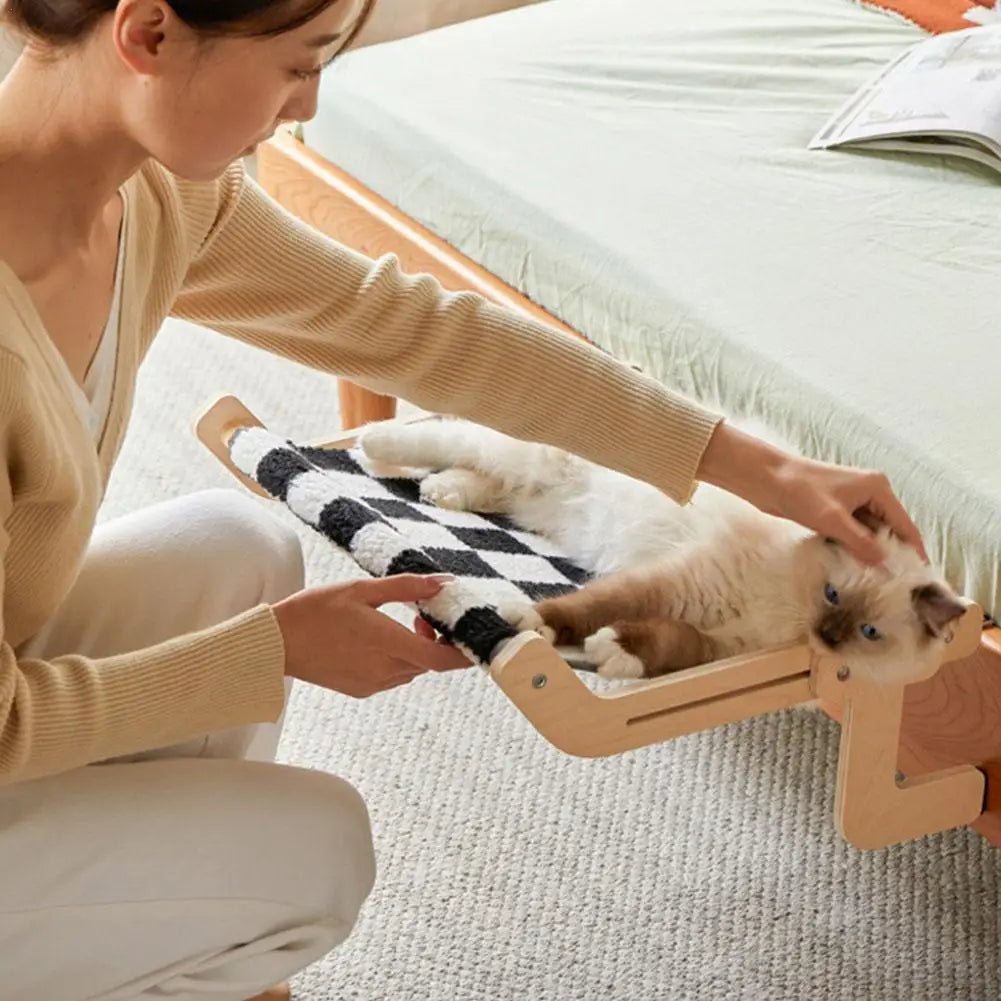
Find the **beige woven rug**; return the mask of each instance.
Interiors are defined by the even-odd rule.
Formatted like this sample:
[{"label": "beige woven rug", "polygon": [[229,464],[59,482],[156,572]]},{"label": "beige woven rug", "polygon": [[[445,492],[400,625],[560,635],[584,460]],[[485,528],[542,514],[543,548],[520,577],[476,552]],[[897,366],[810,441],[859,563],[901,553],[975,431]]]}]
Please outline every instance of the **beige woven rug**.
[{"label": "beige woven rug", "polygon": [[[863,855],[838,840],[831,818],[837,727],[805,711],[774,715],[602,761],[571,760],[544,743],[482,674],[422,678],[407,689],[360,703],[303,687],[297,690],[280,753],[284,759],[345,775],[368,799],[376,834],[380,876],[361,922],[346,946],[296,979],[303,1001],[898,1001],[997,1001],[1001,994],[1001,855],[967,832],[946,834],[885,851]],[[135,418],[109,494],[104,517],[172,495],[235,481],[196,443],[189,428],[192,415],[218,393],[234,391],[274,429],[305,438],[323,435],[337,426],[334,381],[193,328],[174,326],[163,335],[144,367]],[[313,582],[357,574],[354,566],[276,506],[272,510],[302,531]]]}]

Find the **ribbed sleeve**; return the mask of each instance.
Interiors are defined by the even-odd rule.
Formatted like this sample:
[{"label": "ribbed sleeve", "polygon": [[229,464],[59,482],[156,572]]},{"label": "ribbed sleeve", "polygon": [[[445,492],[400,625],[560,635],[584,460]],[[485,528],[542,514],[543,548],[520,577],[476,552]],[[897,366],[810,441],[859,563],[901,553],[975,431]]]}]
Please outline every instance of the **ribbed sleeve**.
[{"label": "ribbed sleeve", "polygon": [[[8,633],[7,609],[14,606],[36,618],[37,606],[47,602],[40,583],[44,548],[60,538],[86,540],[92,526],[80,523],[81,511],[44,502],[44,487],[60,476],[74,478],[74,470],[60,467],[46,446],[53,438],[45,432],[45,408],[32,394],[27,372],[21,360],[0,348],[0,597],[4,610],[0,648],[0,783],[36,778],[111,757],[155,748],[231,727],[278,719],[284,703],[284,642],[270,607],[260,606],[215,627],[120,656],[93,660],[77,655],[48,660],[19,659]],[[20,500],[15,522],[23,543],[12,551],[9,534],[17,494],[37,495],[40,503]],[[17,589],[17,600],[9,600],[8,588]],[[152,589],[148,600],[158,600]]]},{"label": "ribbed sleeve", "polygon": [[98,660],[69,655],[49,661],[26,659],[19,662],[6,642],[0,648],[0,782],[36,778],[111,757],[165,746],[222,729],[278,719],[284,702],[283,642],[271,609],[263,605],[219,626],[124,655]]},{"label": "ribbed sleeve", "polygon": [[305,364],[339,374],[380,393],[399,396],[425,409],[462,416],[516,437],[550,444],[649,482],[683,503],[691,496],[699,461],[720,417],[575,338],[492,305],[478,295],[446,293],[432,277],[403,275],[393,255],[374,262],[329,240],[284,212],[251,180],[233,170],[220,185],[220,203],[212,230],[192,265],[174,310],[178,315]]}]

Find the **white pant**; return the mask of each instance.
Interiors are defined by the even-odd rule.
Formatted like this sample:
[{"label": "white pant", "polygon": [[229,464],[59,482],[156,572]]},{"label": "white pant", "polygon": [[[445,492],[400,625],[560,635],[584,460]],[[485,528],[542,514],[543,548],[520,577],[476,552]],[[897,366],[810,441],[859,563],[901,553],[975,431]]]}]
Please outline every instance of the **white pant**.
[{"label": "white pant", "polygon": [[[280,723],[228,731],[154,752],[112,760],[48,778],[0,787],[0,1000],[5,1001],[135,1001],[141,999],[240,1001],[286,979],[345,940],[375,879],[368,811],[353,786],[330,774],[273,764]],[[51,657],[73,651],[101,657],[135,649],[218,622],[260,603],[277,600],[303,586],[302,556],[296,535],[265,512],[261,504],[235,491],[214,490],[158,505],[97,528],[78,582],[56,617],[18,653]]]}]

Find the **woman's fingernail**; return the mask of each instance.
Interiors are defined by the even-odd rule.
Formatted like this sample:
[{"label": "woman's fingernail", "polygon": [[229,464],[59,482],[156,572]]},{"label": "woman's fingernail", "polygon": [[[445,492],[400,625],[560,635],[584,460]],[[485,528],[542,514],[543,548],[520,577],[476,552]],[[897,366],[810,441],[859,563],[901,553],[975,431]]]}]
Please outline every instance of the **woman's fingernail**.
[{"label": "woman's fingernail", "polygon": [[429,575],[430,580],[443,584],[454,582],[456,579],[455,575],[444,573]]}]

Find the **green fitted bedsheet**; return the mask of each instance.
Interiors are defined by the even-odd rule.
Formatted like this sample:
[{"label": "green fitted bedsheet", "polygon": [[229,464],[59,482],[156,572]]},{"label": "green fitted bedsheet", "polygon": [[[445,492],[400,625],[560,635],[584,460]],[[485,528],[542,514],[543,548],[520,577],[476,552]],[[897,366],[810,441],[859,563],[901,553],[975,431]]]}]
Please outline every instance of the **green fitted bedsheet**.
[{"label": "green fitted bedsheet", "polygon": [[885,469],[955,583],[994,614],[1001,613],[997,576],[1001,551],[1001,468],[994,442],[1001,367],[995,332],[1001,289],[1001,237],[998,178],[984,168],[940,158],[807,151],[806,144],[830,113],[876,68],[923,35],[916,27],[845,0],[719,0],[703,5],[664,0],[553,0],[545,3],[358,52],[334,68],[321,87],[321,111],[304,135],[312,147],[595,342],[664,381],[738,417],[758,417],[806,454]]}]

